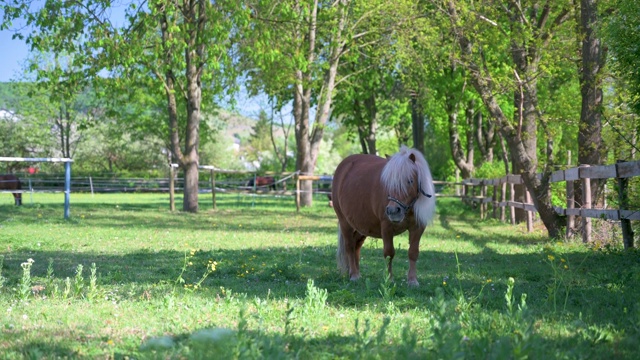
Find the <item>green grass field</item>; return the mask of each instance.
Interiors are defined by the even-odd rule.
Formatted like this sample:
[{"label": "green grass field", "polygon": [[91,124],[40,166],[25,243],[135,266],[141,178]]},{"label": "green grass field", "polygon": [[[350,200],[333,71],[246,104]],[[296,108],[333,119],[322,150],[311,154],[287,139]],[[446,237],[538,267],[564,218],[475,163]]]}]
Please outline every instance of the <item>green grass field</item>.
[{"label": "green grass field", "polygon": [[367,238],[362,253],[362,280],[353,283],[337,272],[335,256],[338,221],[324,198],[317,197],[314,207],[296,213],[292,198],[218,195],[218,210],[212,211],[210,196],[201,195],[200,214],[169,213],[167,194],[71,194],[71,219],[64,220],[62,194],[24,194],[24,206],[17,208],[8,194],[0,194],[0,204],[0,359],[46,358],[125,358],[146,359],[251,358],[480,359],[611,359],[635,359],[640,357],[640,253],[611,247],[586,246],[579,242],[550,243],[542,232],[528,234],[522,229],[491,220],[479,221],[477,214],[454,199],[438,199],[437,220],[424,234],[418,264],[419,288],[406,287],[407,236],[396,237],[395,284],[386,279],[381,240]]}]

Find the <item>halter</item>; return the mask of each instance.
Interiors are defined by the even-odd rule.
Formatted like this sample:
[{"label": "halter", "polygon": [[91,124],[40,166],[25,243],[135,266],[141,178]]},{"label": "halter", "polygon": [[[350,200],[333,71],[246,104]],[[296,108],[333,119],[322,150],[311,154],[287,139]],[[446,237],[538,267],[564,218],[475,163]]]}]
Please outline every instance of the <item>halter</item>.
[{"label": "halter", "polygon": [[415,204],[421,194],[427,197],[427,198],[431,198],[432,196],[424,191],[422,188],[420,183],[419,182],[418,187],[419,192],[418,194],[408,205],[403,203],[403,202],[394,197],[390,195],[388,195],[387,199],[394,202],[406,212]]}]

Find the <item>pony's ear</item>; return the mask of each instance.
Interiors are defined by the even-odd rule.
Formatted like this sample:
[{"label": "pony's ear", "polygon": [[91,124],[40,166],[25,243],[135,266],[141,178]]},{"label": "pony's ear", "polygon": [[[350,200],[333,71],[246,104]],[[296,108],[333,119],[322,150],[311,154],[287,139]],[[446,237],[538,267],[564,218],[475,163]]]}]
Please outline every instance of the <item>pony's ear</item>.
[{"label": "pony's ear", "polygon": [[412,152],[409,156],[409,159],[413,162],[415,163],[416,161],[415,153],[414,155]]}]

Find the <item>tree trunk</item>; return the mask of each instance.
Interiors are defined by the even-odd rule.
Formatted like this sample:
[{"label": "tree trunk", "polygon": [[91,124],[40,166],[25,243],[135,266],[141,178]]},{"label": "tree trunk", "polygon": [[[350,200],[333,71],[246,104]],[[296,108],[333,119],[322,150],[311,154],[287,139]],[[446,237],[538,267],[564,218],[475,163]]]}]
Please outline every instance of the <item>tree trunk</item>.
[{"label": "tree trunk", "polygon": [[[355,98],[354,103],[353,111],[361,149],[363,154],[377,154],[376,140],[377,122],[377,108],[375,95],[372,94],[364,100],[364,111],[363,110],[359,100]],[[366,116],[362,116],[364,112]]]},{"label": "tree trunk", "polygon": [[634,161],[636,157],[636,152],[637,146],[636,148],[638,137],[638,126],[634,127],[632,136],[631,145],[630,161]]},{"label": "tree trunk", "polygon": [[375,155],[377,154],[376,141],[377,117],[377,111],[376,100],[375,95],[371,94],[364,102],[366,110],[368,127],[366,137],[366,141],[368,149],[368,153]]},{"label": "tree trunk", "polygon": [[281,117],[281,129],[283,130],[284,140],[283,148],[282,152],[279,151],[277,144],[275,140],[274,131],[274,122],[273,109],[270,124],[270,138],[273,149],[275,154],[281,165],[281,173],[285,173],[287,169],[288,159],[287,153],[288,149],[288,140],[290,132],[291,124],[285,125],[283,119]]},{"label": "tree trunk", "polygon": [[366,140],[366,132],[364,128],[365,127],[360,125],[357,127],[358,133],[359,141],[361,148],[362,155],[363,154],[369,154],[368,148]]},{"label": "tree trunk", "polygon": [[[196,34],[192,34],[189,39],[194,42],[190,45],[190,50],[185,51],[187,87],[187,130],[185,136],[184,164],[185,172],[185,180],[183,204],[183,210],[190,212],[198,212],[199,172],[199,155],[198,151],[199,145],[199,127],[201,119],[202,88],[200,76],[202,71],[197,67],[202,65],[197,63],[202,57],[202,48],[195,46]],[[202,9],[200,13],[205,13]],[[202,4],[202,0],[198,1]]]},{"label": "tree trunk", "polygon": [[70,139],[72,132],[72,126],[71,115],[68,109],[68,106],[65,106],[65,117],[63,121],[65,133],[65,139],[63,155],[67,158],[72,158],[71,147],[71,143]]},{"label": "tree trunk", "polygon": [[[475,130],[476,128],[475,134],[476,142],[485,162],[489,163],[493,162],[494,154],[494,148],[496,140],[495,135],[495,126],[493,122],[489,122],[485,124],[483,121],[483,116],[482,111],[476,110],[474,116]],[[473,104],[474,108],[475,108],[475,103]]]},{"label": "tree trunk", "polygon": [[[329,117],[340,57],[343,53],[346,43],[343,39],[348,14],[347,0],[340,0],[334,3],[338,8],[338,18],[337,27],[330,41],[329,65],[325,74],[321,93],[317,97],[317,110],[311,133],[310,130],[309,120],[310,112],[312,77],[309,69],[303,70],[299,69],[295,71],[294,102],[294,120],[296,124],[296,138],[298,151],[296,164],[296,168],[304,175],[313,175],[325,127]],[[304,26],[308,40],[307,62],[312,65],[317,58],[316,47],[318,2],[316,0],[311,11],[309,25]],[[313,205],[312,181],[301,181],[301,190],[300,205],[304,207]]]},{"label": "tree trunk", "polygon": [[474,168],[473,157],[474,159],[473,138],[471,136],[471,147],[468,140],[467,145],[466,153],[462,146],[458,128],[458,100],[452,95],[447,96],[447,97],[446,109],[448,114],[449,141],[453,159],[460,172],[463,179],[468,179],[473,176]]},{"label": "tree trunk", "polygon": [[370,154],[368,147],[367,135],[368,131],[365,125],[364,117],[362,115],[362,111],[359,99],[354,100],[353,110],[354,118],[356,125],[358,133],[358,138],[361,148],[362,154]]},{"label": "tree trunk", "polygon": [[[597,23],[599,22],[597,8],[598,0],[580,0],[580,29],[579,33],[582,40],[581,53],[580,83],[582,100],[578,138],[578,164],[598,165],[602,163],[602,119],[601,115],[603,103],[602,76],[606,55],[606,51],[602,45],[601,40],[597,35],[596,30]],[[602,197],[596,195],[603,191],[604,182],[596,179],[591,179],[591,198],[593,207],[602,206]],[[582,183],[578,182],[576,193],[576,203],[583,204],[582,189]]]},{"label": "tree trunk", "polygon": [[[309,131],[309,111],[310,91],[303,88],[301,80],[300,83],[296,88],[294,96],[293,109],[293,113],[295,121],[295,133],[297,150],[296,169],[303,175],[313,175],[314,169],[311,162]],[[300,206],[312,206],[312,182],[308,180],[300,181]],[[299,78],[302,79],[303,74],[300,70],[298,73]]]},{"label": "tree trunk", "polygon": [[413,94],[411,98],[411,111],[412,123],[413,143],[413,147],[419,151],[424,155],[424,114],[422,108],[417,99],[418,94]]},{"label": "tree trunk", "polygon": [[[186,87],[180,91],[176,89],[176,77],[170,65],[179,54],[174,53],[172,41],[176,41],[172,37],[166,15],[158,17],[162,36],[162,43],[165,56],[165,62],[166,70],[162,73],[157,73],[158,77],[164,78],[165,92],[169,117],[169,126],[171,149],[174,157],[184,172],[183,211],[192,212],[198,212],[198,202],[199,156],[198,152],[199,142],[199,129],[201,118],[202,86],[201,79],[205,56],[205,42],[198,39],[204,32],[204,27],[207,21],[205,9],[208,3],[203,0],[199,0],[185,5],[182,9],[185,20],[194,25],[185,33],[186,45],[184,52]],[[184,151],[181,147],[178,125],[178,102],[175,94],[184,94],[184,100],[186,104],[186,130],[184,134]],[[161,15],[164,10],[160,10]]]},{"label": "tree trunk", "polygon": [[198,179],[199,171],[197,162],[188,162],[183,165],[184,173],[183,203],[183,211],[190,212],[198,212]]}]

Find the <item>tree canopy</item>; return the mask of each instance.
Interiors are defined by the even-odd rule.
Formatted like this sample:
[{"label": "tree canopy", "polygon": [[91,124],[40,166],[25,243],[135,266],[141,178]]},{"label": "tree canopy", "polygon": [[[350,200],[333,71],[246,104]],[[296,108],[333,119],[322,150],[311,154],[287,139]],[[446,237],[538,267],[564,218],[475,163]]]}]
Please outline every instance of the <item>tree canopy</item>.
[{"label": "tree canopy", "polygon": [[[636,157],[640,90],[639,33],[640,6],[633,0],[590,0],[478,2],[469,0],[385,1],[340,0],[278,1],[267,0],[231,1],[181,0],[127,1],[124,7],[107,0],[75,1],[47,0],[37,4],[19,0],[3,3],[3,29],[18,19],[27,23],[29,31],[21,33],[35,54],[29,66],[38,89],[31,94],[47,98],[45,122],[58,125],[60,149],[70,155],[73,141],[88,124],[107,134],[119,133],[128,145],[151,134],[187,177],[183,210],[197,211],[197,172],[201,149],[206,148],[208,161],[224,149],[211,140],[219,124],[209,121],[234,92],[240,78],[251,95],[265,95],[273,106],[253,125],[254,135],[246,137],[256,151],[252,158],[270,158],[282,170],[287,169],[288,152],[295,155],[295,170],[313,175],[320,163],[326,172],[336,155],[355,151],[383,155],[406,143],[422,150],[439,178],[450,178],[458,171],[465,177],[497,171],[520,173],[551,236],[559,236],[561,223],[554,211],[548,175],[556,168],[580,162],[598,164],[617,156]],[[291,124],[296,145],[273,139],[275,126],[282,132]],[[290,123],[266,114],[289,111]],[[19,133],[21,125],[4,123],[6,130]],[[21,151],[19,144],[5,140],[16,153]],[[77,102],[91,103],[90,108],[78,108]],[[309,182],[302,189],[311,195]],[[260,152],[273,152],[273,156],[262,156]],[[312,203],[305,195],[303,205]]]}]

